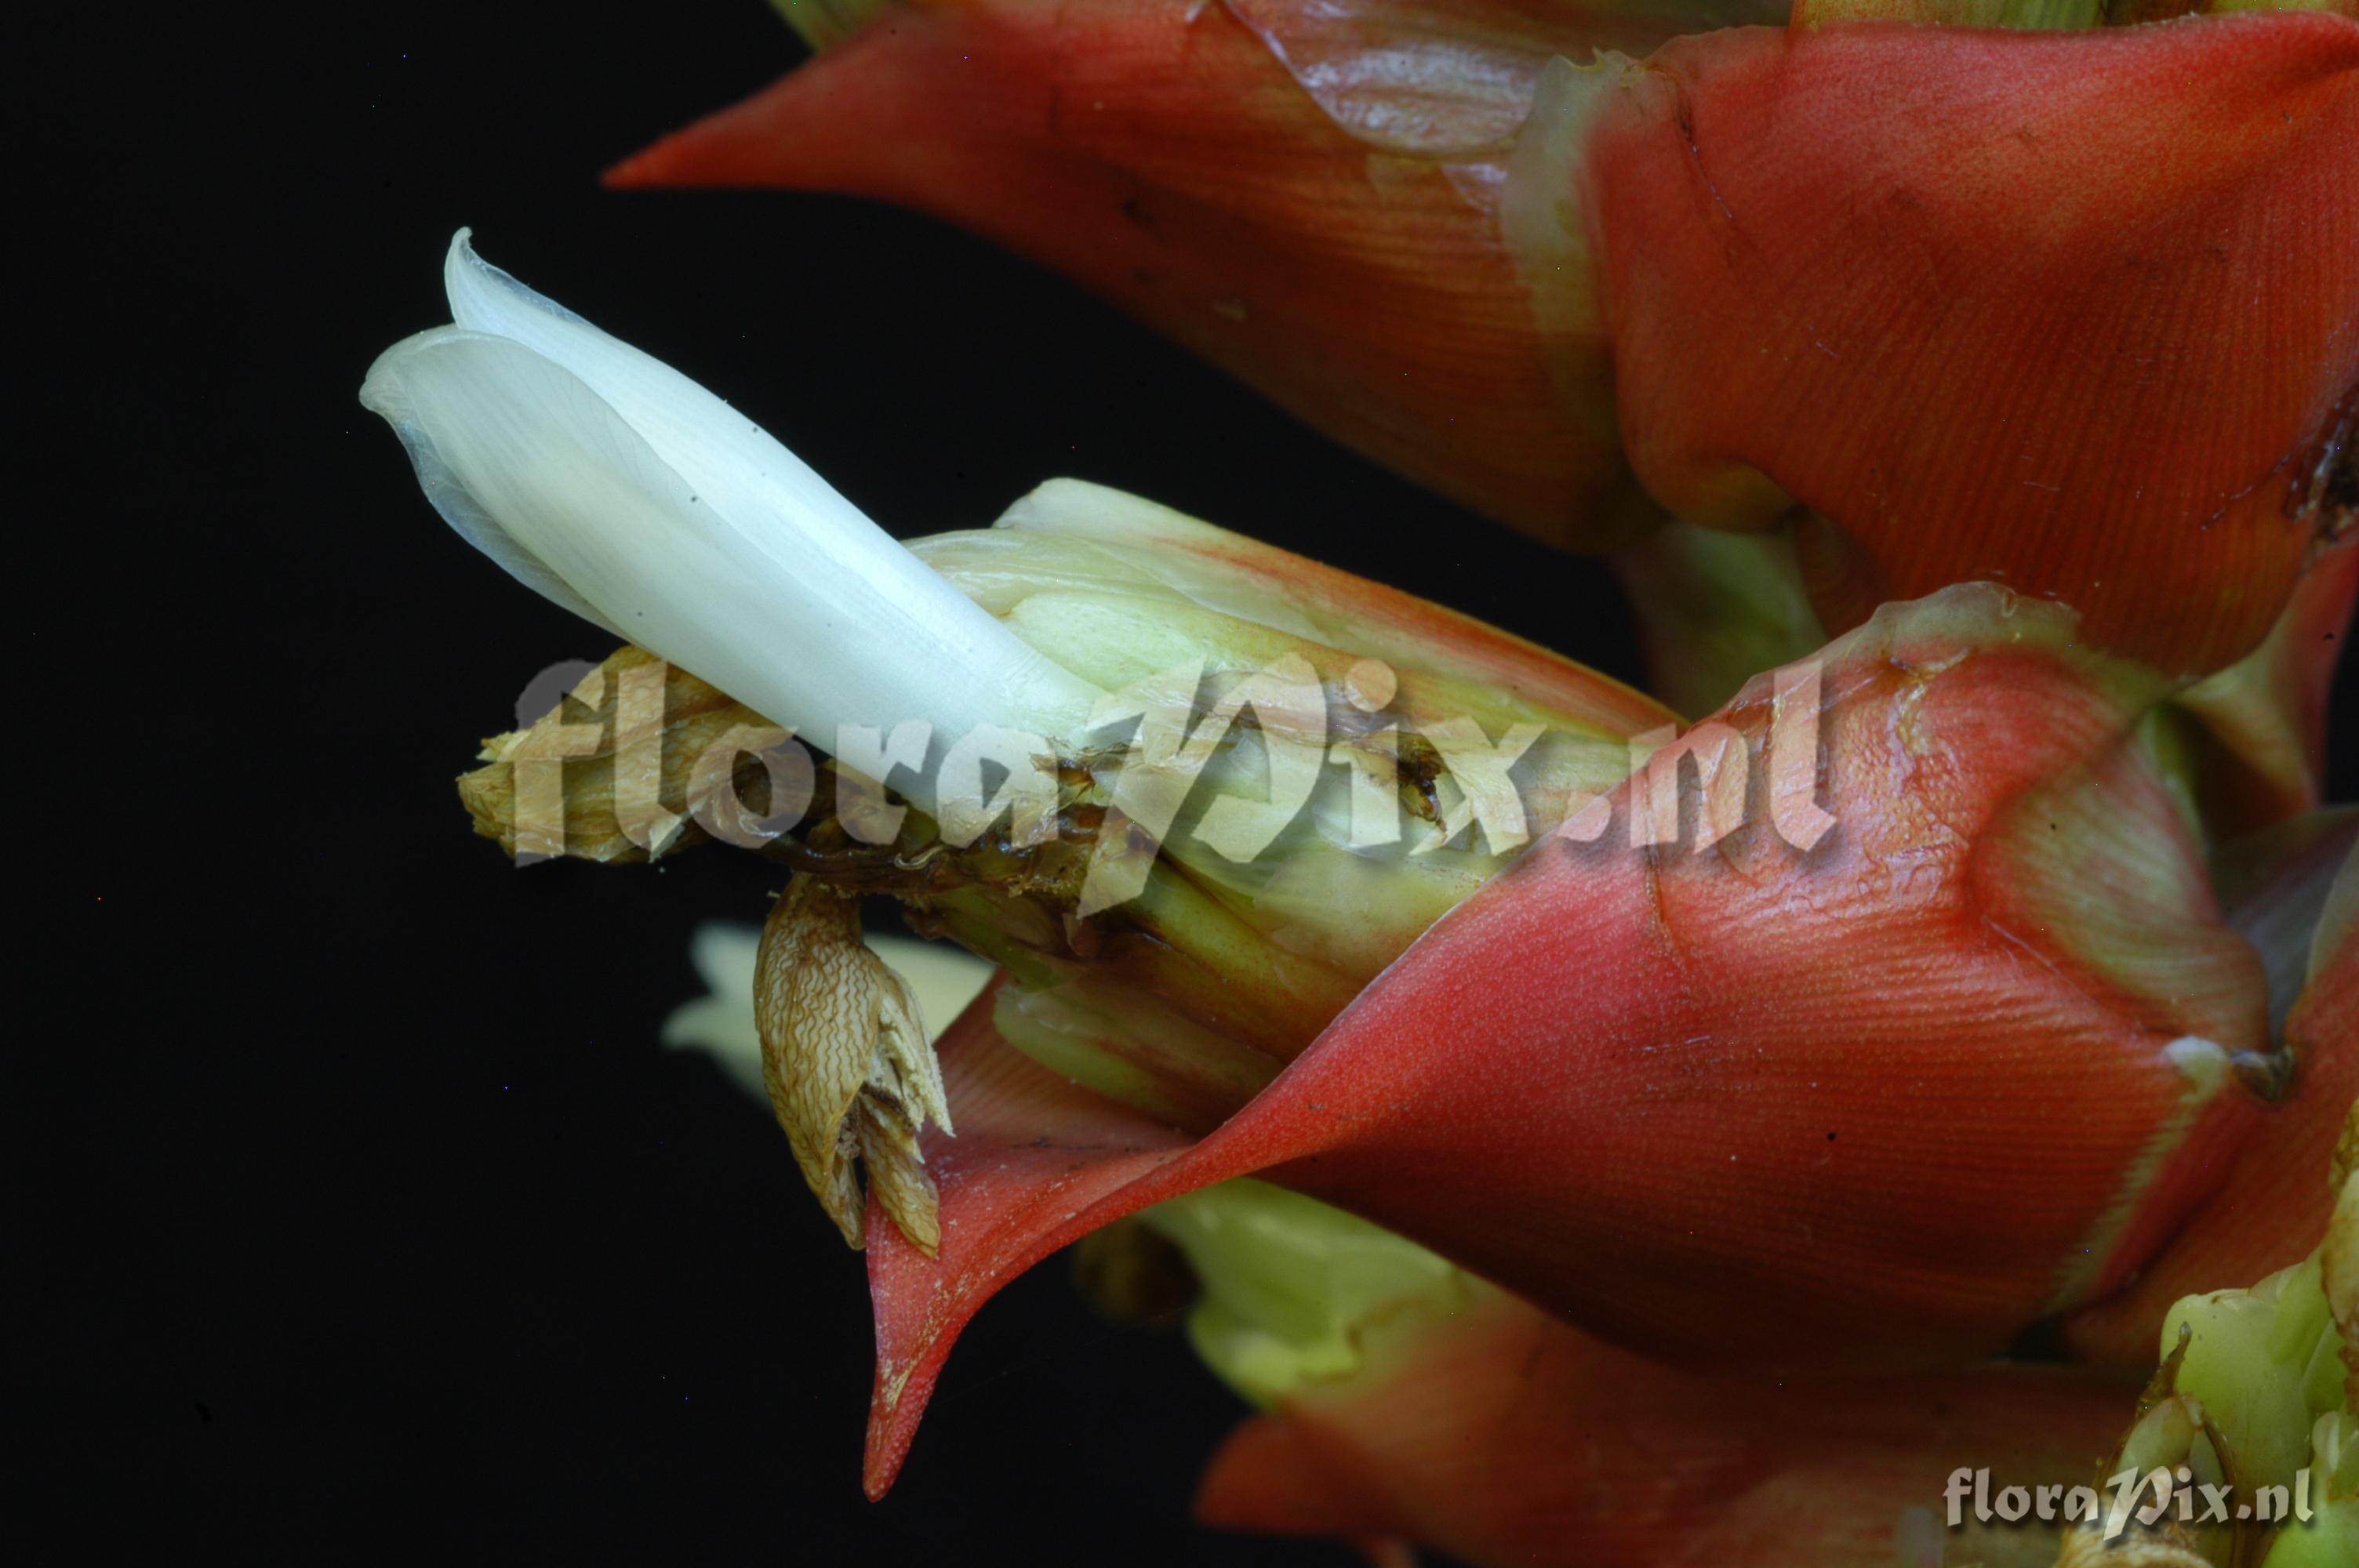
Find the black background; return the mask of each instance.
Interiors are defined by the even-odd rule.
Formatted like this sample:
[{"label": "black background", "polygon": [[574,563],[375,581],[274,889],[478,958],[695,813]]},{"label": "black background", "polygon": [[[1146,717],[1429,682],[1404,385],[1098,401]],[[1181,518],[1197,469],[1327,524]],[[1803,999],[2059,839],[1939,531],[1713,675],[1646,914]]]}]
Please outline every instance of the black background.
[{"label": "black background", "polygon": [[871,1350],[864,1275],[802,1187],[774,1121],[700,1057],[658,1045],[662,1017],[701,989],[686,956],[699,922],[761,918],[779,874],[748,857],[710,849],[651,869],[514,868],[470,830],[450,783],[545,665],[607,652],[600,634],[521,589],[452,535],[421,498],[396,440],[353,395],[380,349],[447,318],[439,269],[451,230],[471,223],[488,259],[732,398],[896,534],[982,525],[1042,478],[1067,473],[1120,486],[1457,605],[1634,677],[1629,629],[1602,568],[1534,546],[1374,470],[1051,276],[925,218],[849,200],[759,192],[607,193],[603,166],[790,68],[802,48],[759,0],[689,4],[329,7],[276,25],[113,13],[37,65],[55,96],[22,163],[18,338],[42,341],[26,536],[53,558],[17,569],[34,745],[13,748],[42,879],[23,957],[43,1004],[9,1050],[16,1300],[5,1403],[36,1457],[27,1500],[91,1547],[131,1539],[306,1561],[492,1545],[717,1560],[912,1562],[1016,1550],[1050,1563],[1347,1563],[1342,1547],[1215,1535],[1187,1520],[1200,1467],[1243,1411],[1172,1332],[1099,1321],[1052,1260],[990,1304],[959,1345],[899,1487],[874,1507],[857,1487]]},{"label": "black background", "polygon": [[761,917],[777,873],[716,849],[650,869],[513,868],[469,830],[450,784],[546,665],[606,652],[599,634],[522,589],[450,533],[419,496],[395,439],[353,397],[377,351],[446,317],[438,272],[451,231],[465,222],[490,260],[729,396],[897,534],[983,524],[1038,480],[1064,472],[1121,486],[1480,614],[1633,678],[1629,627],[1601,568],[1530,546],[1362,463],[1051,276],[924,218],[840,200],[756,192],[614,194],[594,183],[600,167],[788,69],[802,49],[760,0],[658,5],[332,6],[274,25],[111,12],[59,49],[18,57],[49,97],[19,150],[16,338],[37,355],[13,588],[31,681],[20,688],[16,829],[38,871],[22,955],[36,1002],[8,1053],[13,1186],[7,1410],[35,1457],[25,1499],[90,1548],[127,1539],[313,1562],[494,1547],[706,1560],[899,1563],[1015,1552],[1051,1563],[1346,1563],[1342,1548],[1213,1535],[1186,1522],[1201,1464],[1242,1411],[1170,1331],[1101,1323],[1051,1261],[992,1303],[960,1344],[898,1488],[872,1507],[856,1484],[870,1347],[864,1276],[801,1186],[775,1123],[700,1057],[658,1047],[661,1018],[700,989],[686,955],[699,922]]}]

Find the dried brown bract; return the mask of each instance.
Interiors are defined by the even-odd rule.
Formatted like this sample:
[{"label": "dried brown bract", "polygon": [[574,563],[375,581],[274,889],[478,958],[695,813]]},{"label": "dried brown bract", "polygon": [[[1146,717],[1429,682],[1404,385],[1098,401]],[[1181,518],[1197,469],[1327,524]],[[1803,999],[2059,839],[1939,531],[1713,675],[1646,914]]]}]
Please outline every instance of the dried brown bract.
[{"label": "dried brown bract", "polygon": [[865,1245],[864,1200],[852,1164],[858,1158],[885,1212],[911,1241],[930,1257],[939,1244],[936,1190],[925,1170],[918,1135],[928,1119],[951,1130],[941,1076],[909,987],[862,940],[857,903],[809,876],[798,875],[776,904],[764,928],[756,969],[756,1005],[767,1091],[805,1179],[852,1247]]}]

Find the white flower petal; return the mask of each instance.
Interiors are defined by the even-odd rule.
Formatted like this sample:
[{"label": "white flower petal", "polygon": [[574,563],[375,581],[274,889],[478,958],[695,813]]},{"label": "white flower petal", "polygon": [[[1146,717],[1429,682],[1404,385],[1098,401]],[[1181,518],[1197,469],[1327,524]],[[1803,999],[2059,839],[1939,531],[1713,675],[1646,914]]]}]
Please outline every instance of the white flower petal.
[{"label": "white flower petal", "polygon": [[443,328],[406,340],[383,354],[373,367],[361,391],[361,403],[387,421],[407,448],[424,494],[456,532],[528,587],[569,611],[620,636],[624,635],[542,562],[520,546],[497,520],[485,512],[462,479],[451,472],[435,444],[420,431],[418,414],[398,367],[411,358],[409,351],[452,333],[452,329]]},{"label": "white flower petal", "polygon": [[792,521],[795,550],[816,546],[889,578],[902,573],[897,543],[778,441],[694,381],[664,362],[610,335],[480,258],[463,228],[454,237],[445,261],[444,279],[456,326],[517,341],[566,369],[590,386],[674,470],[727,514],[743,520],[776,515]]},{"label": "white flower petal", "polygon": [[940,748],[981,722],[1068,734],[1097,693],[1040,655],[880,530],[774,440],[687,378],[584,322],[474,257],[461,231],[445,272],[460,325],[417,336],[389,350],[370,371],[362,401],[395,424],[435,505],[463,535],[552,600],[686,668],[824,747],[841,724],[931,723]]}]

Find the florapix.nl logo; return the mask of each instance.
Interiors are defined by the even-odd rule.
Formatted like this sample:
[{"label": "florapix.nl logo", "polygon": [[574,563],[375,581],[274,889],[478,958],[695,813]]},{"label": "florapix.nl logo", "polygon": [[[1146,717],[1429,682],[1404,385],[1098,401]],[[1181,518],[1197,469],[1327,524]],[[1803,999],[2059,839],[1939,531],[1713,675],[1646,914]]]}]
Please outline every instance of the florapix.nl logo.
[{"label": "florapix.nl logo", "polygon": [[[1632,849],[1704,850],[1759,819],[1797,853],[1812,849],[1836,824],[1817,801],[1821,763],[1821,678],[1815,664],[1789,665],[1766,678],[1756,723],[1662,726],[1624,738],[1565,731],[1526,719],[1490,728],[1466,713],[1404,719],[1392,711],[1400,679],[1385,661],[1363,657],[1326,681],[1305,657],[1290,652],[1250,670],[1209,670],[1201,660],[1173,665],[1101,696],[1077,734],[1053,737],[987,723],[948,736],[923,720],[839,725],[832,737],[802,737],[746,711],[683,757],[671,697],[675,673],[658,658],[551,665],[517,701],[519,730],[496,742],[488,758],[513,769],[514,833],[519,864],[566,853],[566,767],[599,761],[611,768],[612,810],[620,833],[653,857],[674,846],[690,822],[723,841],[756,849],[809,823],[822,764],[808,740],[832,762],[832,816],[853,842],[894,844],[913,807],[929,815],[941,842],[961,850],[990,833],[1014,851],[1036,849],[1068,833],[1076,777],[1100,802],[1077,914],[1086,916],[1138,897],[1158,855],[1177,837],[1235,864],[1251,863],[1306,825],[1355,853],[1418,857],[1455,849],[1501,859],[1548,835],[1582,843],[1605,839],[1618,820]],[[741,792],[749,759],[767,783],[758,809]]]}]

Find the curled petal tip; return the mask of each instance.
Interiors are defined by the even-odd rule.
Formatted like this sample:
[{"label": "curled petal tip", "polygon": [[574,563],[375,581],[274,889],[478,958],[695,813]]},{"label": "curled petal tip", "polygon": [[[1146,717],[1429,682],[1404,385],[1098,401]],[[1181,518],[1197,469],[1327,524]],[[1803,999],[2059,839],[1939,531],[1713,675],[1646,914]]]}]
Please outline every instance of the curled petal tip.
[{"label": "curled petal tip", "polygon": [[1055,735],[1081,720],[1097,694],[1034,651],[883,531],[784,446],[690,377],[607,333],[481,259],[461,230],[443,264],[453,322],[394,345],[372,367],[361,398],[398,431],[427,495],[454,528],[521,580],[565,608],[699,676],[776,723],[827,745],[844,724],[892,727],[912,720],[953,736],[983,722]]}]

